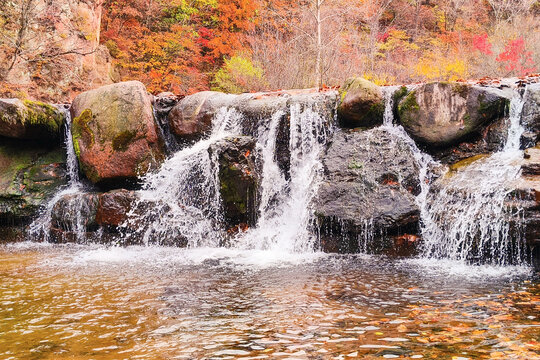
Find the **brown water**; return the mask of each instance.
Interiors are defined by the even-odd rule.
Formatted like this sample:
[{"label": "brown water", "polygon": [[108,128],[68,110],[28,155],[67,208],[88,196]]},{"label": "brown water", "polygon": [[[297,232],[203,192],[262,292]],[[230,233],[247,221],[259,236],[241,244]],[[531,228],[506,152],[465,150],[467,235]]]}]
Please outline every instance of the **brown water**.
[{"label": "brown water", "polygon": [[260,252],[238,252],[215,249],[184,250],[172,248],[150,248],[106,249],[78,246],[56,247],[25,244],[0,248],[0,359],[347,359],[351,358],[374,359],[540,359],[540,288],[538,275],[525,268],[505,268],[469,267],[456,263],[388,259],[383,257],[310,255],[290,256]]}]

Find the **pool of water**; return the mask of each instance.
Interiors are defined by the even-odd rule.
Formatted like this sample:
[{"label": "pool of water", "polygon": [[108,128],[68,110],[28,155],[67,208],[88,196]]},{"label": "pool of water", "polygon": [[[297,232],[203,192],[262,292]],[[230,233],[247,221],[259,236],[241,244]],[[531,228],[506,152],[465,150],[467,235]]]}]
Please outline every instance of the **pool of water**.
[{"label": "pool of water", "polygon": [[103,248],[90,246],[56,246],[25,243],[0,247],[0,359],[347,359],[351,358],[374,359],[540,359],[540,284],[538,274],[525,267],[474,267],[455,262],[392,259],[365,255],[347,256],[316,254],[295,255],[260,251],[240,251],[221,249],[185,249],[158,247]]}]

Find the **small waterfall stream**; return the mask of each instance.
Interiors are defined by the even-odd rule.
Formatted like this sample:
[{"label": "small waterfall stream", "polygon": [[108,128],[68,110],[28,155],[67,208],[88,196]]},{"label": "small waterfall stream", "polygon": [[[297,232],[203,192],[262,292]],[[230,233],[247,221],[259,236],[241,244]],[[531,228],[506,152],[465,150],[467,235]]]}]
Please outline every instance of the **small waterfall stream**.
[{"label": "small waterfall stream", "polygon": [[[78,160],[75,151],[71,132],[72,120],[69,107],[59,106],[64,115],[65,121],[64,146],[66,151],[66,173],[69,185],[54,195],[54,197],[48,202],[38,218],[37,218],[30,224],[28,232],[31,238],[47,242],[50,240],[50,227],[52,222],[53,210],[55,206],[61,199],[69,195],[73,195],[82,194],[84,187],[80,181]],[[82,215],[82,207],[86,205],[74,198],[73,201],[69,201],[70,205],[69,213],[75,215],[75,223],[72,230],[76,235],[78,241],[84,241],[85,233],[84,217]]]},{"label": "small waterfall stream", "polygon": [[505,201],[512,190],[512,183],[519,177],[522,154],[520,150],[520,137],[524,130],[520,123],[524,100],[521,92],[516,90],[510,104],[509,127],[507,140],[502,150],[472,163],[455,174],[451,171],[446,174],[440,189],[429,193],[424,200],[422,219],[423,257],[440,258],[463,261],[486,262],[496,265],[519,264],[524,260],[524,247],[521,241],[519,231],[510,227],[510,220],[519,221],[518,214],[512,214],[505,205]]},{"label": "small waterfall stream", "polygon": [[317,191],[322,169],[320,157],[332,130],[327,121],[316,108],[316,104],[312,102],[305,104],[291,104],[290,109],[290,142],[289,146],[291,162],[290,169],[290,181],[286,180],[276,161],[275,152],[277,137],[277,128],[282,114],[278,112],[274,114],[268,127],[259,129],[259,136],[258,147],[262,153],[262,173],[260,217],[256,228],[251,229],[237,240],[239,248],[248,248],[262,250],[278,250],[286,252],[312,252],[315,248],[316,237],[310,230],[312,218],[311,202]]}]

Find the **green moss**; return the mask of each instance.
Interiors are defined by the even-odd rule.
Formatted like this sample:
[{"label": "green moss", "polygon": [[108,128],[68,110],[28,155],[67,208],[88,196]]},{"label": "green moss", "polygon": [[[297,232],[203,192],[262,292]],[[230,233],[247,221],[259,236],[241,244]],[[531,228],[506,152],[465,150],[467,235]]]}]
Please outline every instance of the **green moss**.
[{"label": "green moss", "polygon": [[64,115],[58,111],[58,109],[51,105],[36,101],[24,100],[22,101],[26,107],[27,111],[26,115],[23,119],[25,124],[37,125],[41,125],[46,127],[49,132],[53,133],[59,133],[64,121]]},{"label": "green moss", "polygon": [[85,109],[80,115],[73,120],[72,129],[72,133],[75,151],[78,157],[80,158],[80,147],[79,142],[81,139],[88,143],[89,147],[93,145],[95,141],[95,137],[94,134],[88,125],[89,122],[93,120],[93,115],[91,109]]},{"label": "green moss", "polygon": [[398,112],[401,122],[405,124],[409,122],[413,117],[420,109],[419,105],[416,98],[416,92],[412,91],[402,100],[398,106]]},{"label": "green moss", "polygon": [[355,159],[354,159],[349,163],[348,168],[349,169],[353,170],[354,169],[363,169],[364,164],[361,162],[359,162]]},{"label": "green moss", "polygon": [[468,85],[459,83],[453,83],[451,84],[453,92],[458,94],[459,95],[463,98],[467,98],[470,88]]},{"label": "green moss", "polygon": [[124,151],[128,149],[130,144],[131,144],[136,137],[137,132],[136,131],[132,131],[126,130],[115,136],[112,141],[112,145],[114,150],[117,151]]},{"label": "green moss", "polygon": [[408,94],[408,90],[406,86],[401,86],[393,95],[394,104],[398,104],[400,100]]}]

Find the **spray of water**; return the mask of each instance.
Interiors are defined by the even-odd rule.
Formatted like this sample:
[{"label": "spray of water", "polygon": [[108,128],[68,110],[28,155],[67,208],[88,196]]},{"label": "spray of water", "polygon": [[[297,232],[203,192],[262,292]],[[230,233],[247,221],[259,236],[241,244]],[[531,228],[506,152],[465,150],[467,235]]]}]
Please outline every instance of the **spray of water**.
[{"label": "spray of water", "polygon": [[305,104],[294,104],[290,106],[290,141],[289,148],[291,161],[290,172],[290,180],[286,180],[276,161],[275,153],[277,129],[282,114],[277,113],[272,117],[269,127],[260,129],[258,145],[262,152],[263,176],[261,191],[260,217],[257,227],[248,231],[237,240],[237,246],[241,248],[257,249],[300,253],[314,251],[316,236],[309,230],[313,218],[311,202],[317,191],[321,176],[322,168],[320,157],[331,131],[328,120],[317,110],[315,102]]},{"label": "spray of water", "polygon": [[219,246],[223,239],[221,201],[219,194],[219,185],[217,159],[212,158],[208,150],[212,144],[226,137],[240,133],[241,114],[233,109],[221,108],[213,118],[211,134],[206,138],[178,152],[164,163],[159,172],[146,175],[143,179],[143,189],[138,192],[138,200],[130,213],[128,221],[124,224],[124,228],[133,230],[127,238],[131,241],[146,244],[152,243],[163,244],[171,243],[184,244],[190,247],[209,246]]},{"label": "spray of water", "polygon": [[422,215],[422,235],[424,240],[423,253],[424,257],[441,258],[463,261],[481,261],[497,265],[504,265],[523,262],[524,253],[519,233],[511,232],[509,219],[516,218],[505,205],[505,201],[512,190],[511,184],[520,176],[519,160],[523,157],[519,147],[520,138],[523,131],[520,121],[524,100],[517,90],[511,101],[507,142],[501,151],[473,163],[457,173],[449,172],[443,180],[439,191],[430,192],[424,200],[424,211]]}]

